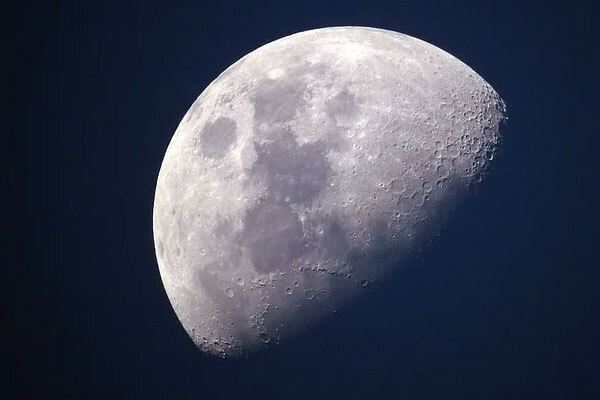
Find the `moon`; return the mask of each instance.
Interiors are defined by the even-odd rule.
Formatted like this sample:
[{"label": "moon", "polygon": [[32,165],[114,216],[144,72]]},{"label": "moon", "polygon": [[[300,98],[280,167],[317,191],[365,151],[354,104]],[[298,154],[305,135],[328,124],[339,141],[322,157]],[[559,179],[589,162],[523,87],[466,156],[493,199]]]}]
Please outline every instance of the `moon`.
[{"label": "moon", "polygon": [[169,143],[158,177],[153,208],[153,228],[156,254],[162,281],[175,313],[192,340],[202,351],[222,357],[239,356],[276,344],[313,326],[400,268],[435,234],[455,205],[485,174],[500,140],[499,128],[506,119],[505,104],[493,88],[468,66],[450,54],[419,39],[391,31],[362,27],[331,27],[296,33],[262,46],[231,65],[204,90],[184,116]]}]

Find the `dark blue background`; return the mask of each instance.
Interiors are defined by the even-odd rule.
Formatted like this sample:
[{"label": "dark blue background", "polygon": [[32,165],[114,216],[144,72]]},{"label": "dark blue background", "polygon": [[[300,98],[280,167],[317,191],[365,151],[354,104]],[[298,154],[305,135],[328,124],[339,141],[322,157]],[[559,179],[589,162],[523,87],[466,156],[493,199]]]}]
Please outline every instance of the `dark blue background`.
[{"label": "dark blue background", "polygon": [[[10,334],[3,344],[5,398],[216,398],[365,399],[369,398],[446,399],[600,399],[600,332],[598,202],[598,34],[593,24],[599,20],[598,8],[584,2],[426,2],[377,1],[213,2],[140,3],[112,7],[105,2],[25,2],[3,14],[8,91],[8,127],[2,157],[5,182],[2,233],[2,287],[3,331]],[[425,40],[457,56],[490,82],[508,104],[509,119],[502,154],[496,159],[490,176],[457,212],[430,249],[404,271],[343,313],[280,348],[235,361],[214,359],[198,352],[179,324],[162,286],[153,250],[151,218],[155,181],[166,146],[178,123],[198,94],[227,66],[262,44],[298,31],[332,25],[366,25],[399,31]]]}]

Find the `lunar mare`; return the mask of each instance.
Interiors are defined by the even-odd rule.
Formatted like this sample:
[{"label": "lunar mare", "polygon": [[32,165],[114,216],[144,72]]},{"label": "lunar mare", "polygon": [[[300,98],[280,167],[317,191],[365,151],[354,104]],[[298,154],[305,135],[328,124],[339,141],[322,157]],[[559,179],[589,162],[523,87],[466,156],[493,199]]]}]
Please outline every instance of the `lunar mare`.
[{"label": "lunar mare", "polygon": [[227,69],[201,93],[179,125],[167,149],[158,178],[154,203],[153,228],[159,270],[169,299],[186,332],[203,351],[222,356],[236,356],[277,343],[311,325],[373,286],[374,282],[405,263],[431,236],[471,184],[482,179],[499,142],[499,127],[505,118],[505,105],[493,88],[464,63],[433,45],[397,32],[361,27],[335,27],[302,32],[274,41],[248,54]]}]

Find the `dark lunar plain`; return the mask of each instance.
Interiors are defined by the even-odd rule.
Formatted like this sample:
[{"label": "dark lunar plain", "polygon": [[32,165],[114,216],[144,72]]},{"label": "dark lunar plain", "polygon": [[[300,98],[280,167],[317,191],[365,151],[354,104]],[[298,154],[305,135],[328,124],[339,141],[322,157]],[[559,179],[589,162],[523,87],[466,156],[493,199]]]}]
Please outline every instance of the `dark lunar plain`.
[{"label": "dark lunar plain", "polygon": [[[495,2],[307,1],[296,2],[214,1],[143,2],[118,6],[103,2],[23,2],[2,12],[7,110],[2,157],[3,182],[2,233],[2,329],[4,333],[0,395],[3,399],[234,399],[600,399],[600,242],[598,232],[599,73],[598,6],[591,1]],[[198,351],[174,314],[159,276],[152,236],[152,207],[157,175],[167,145],[180,120],[201,91],[227,67],[254,48],[292,33],[320,27],[342,25],[370,26],[401,32],[424,40],[460,58],[494,87],[506,102],[509,116],[502,148],[487,177],[453,215],[427,249],[406,268],[333,317],[282,346],[240,359],[220,360]]]}]

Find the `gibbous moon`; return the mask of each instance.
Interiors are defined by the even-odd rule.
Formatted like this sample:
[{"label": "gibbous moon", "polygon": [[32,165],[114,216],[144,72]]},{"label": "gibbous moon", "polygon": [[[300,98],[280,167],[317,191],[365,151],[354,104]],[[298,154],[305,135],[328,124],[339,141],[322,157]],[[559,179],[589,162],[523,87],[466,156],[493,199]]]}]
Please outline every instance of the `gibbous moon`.
[{"label": "gibbous moon", "polygon": [[187,333],[202,350],[222,357],[239,355],[279,343],[332,313],[410,260],[411,255],[436,233],[444,219],[473,182],[480,182],[499,142],[499,127],[505,118],[505,105],[493,88],[464,63],[444,51],[421,40],[397,32],[361,27],[334,27],[301,32],[264,45],[230,66],[200,94],[180,123],[168,147],[158,176],[153,213],[154,240],[160,273],[171,304]]}]

